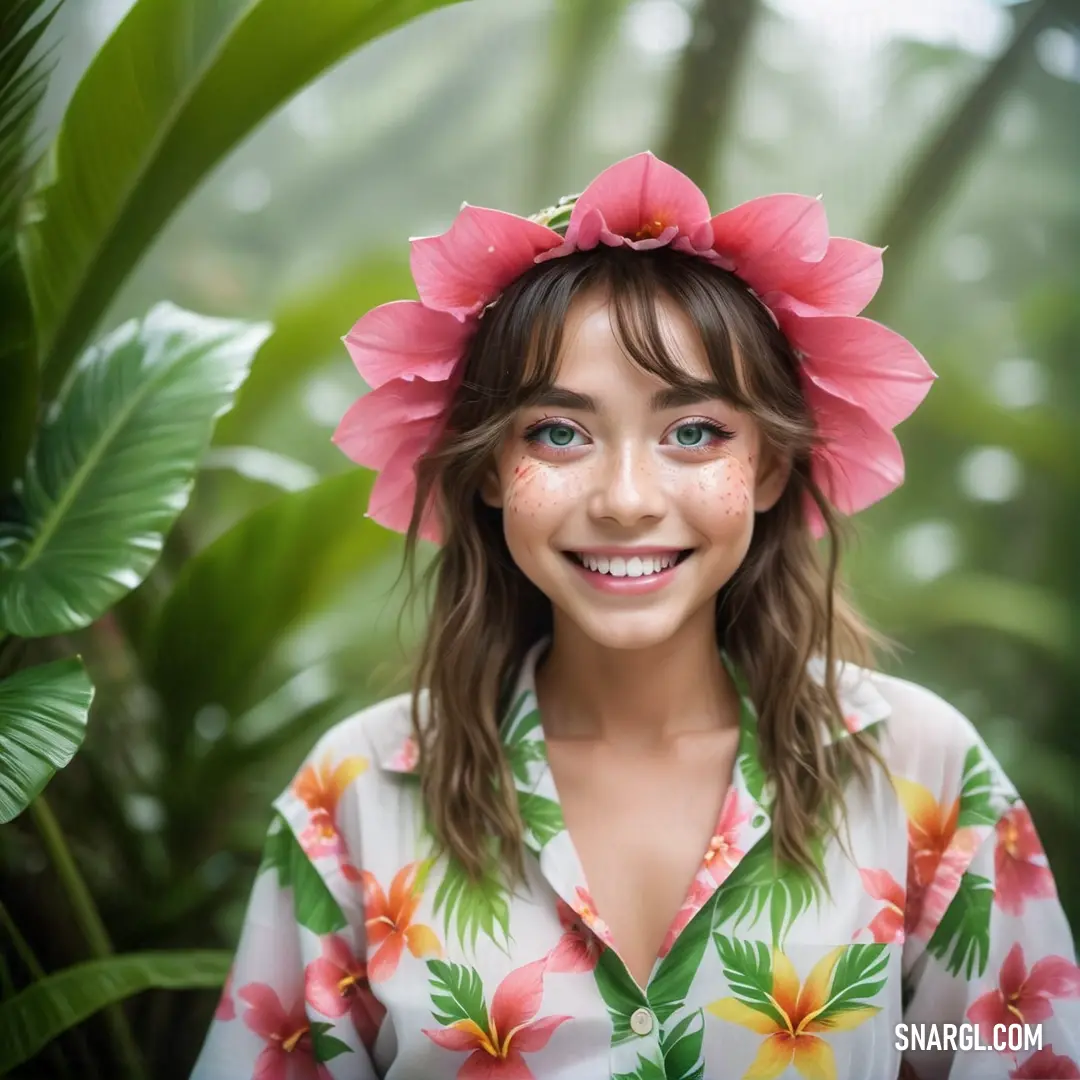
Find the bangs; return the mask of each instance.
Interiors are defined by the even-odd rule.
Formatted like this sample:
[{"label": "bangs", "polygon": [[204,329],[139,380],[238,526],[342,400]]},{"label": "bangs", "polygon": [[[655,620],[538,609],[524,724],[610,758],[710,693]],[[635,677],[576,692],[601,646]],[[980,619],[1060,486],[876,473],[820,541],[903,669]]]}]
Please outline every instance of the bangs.
[{"label": "bangs", "polygon": [[[538,265],[520,278],[486,311],[466,369],[463,390],[482,397],[489,420],[495,408],[504,417],[548,391],[556,381],[563,342],[563,329],[573,303],[588,294],[607,297],[613,331],[626,357],[640,369],[675,387],[702,387],[706,384],[738,409],[772,412],[753,375],[754,359],[776,352],[778,334],[767,312],[734,275],[694,257],[664,249],[643,252],[605,247],[560,258]],[[700,337],[712,375],[706,382],[688,372],[660,318],[658,299],[665,296],[681,310]]]}]

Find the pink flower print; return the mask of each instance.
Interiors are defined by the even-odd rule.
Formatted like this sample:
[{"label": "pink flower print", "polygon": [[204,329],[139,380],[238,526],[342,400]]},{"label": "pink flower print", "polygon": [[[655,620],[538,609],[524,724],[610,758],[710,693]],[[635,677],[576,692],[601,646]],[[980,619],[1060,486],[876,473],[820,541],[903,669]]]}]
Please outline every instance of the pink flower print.
[{"label": "pink flower print", "polygon": [[336,935],[326,935],[322,940],[323,955],[308,965],[305,971],[305,996],[308,1003],[325,1016],[340,1017],[348,1011],[363,1043],[369,1050],[373,1047],[386,1010],[371,992],[365,963],[356,958],[344,939]]},{"label": "pink flower print", "polygon": [[366,758],[354,755],[336,761],[327,753],[317,766],[310,764],[303,767],[292,784],[292,793],[305,804],[309,811],[308,825],[300,832],[299,841],[306,854],[312,858],[329,854],[341,856],[346,852],[337,827],[337,813],[340,800],[352,782],[368,768],[369,763]]},{"label": "pink flower print", "polygon": [[673,946],[676,939],[716,889],[711,879],[704,882],[698,879],[694,879],[687,897],[668,930],[662,943],[658,955],[659,959],[665,957]]},{"label": "pink flower print", "polygon": [[396,751],[389,764],[389,768],[395,771],[406,772],[413,772],[419,763],[419,746],[415,736],[410,735]]},{"label": "pink flower print", "polygon": [[1032,1054],[1020,1067],[1008,1073],[1010,1080],[1080,1080],[1080,1070],[1072,1058],[1054,1053],[1052,1043]]},{"label": "pink flower print", "polygon": [[606,923],[598,914],[595,903],[587,890],[579,886],[576,890],[576,907],[574,908],[584,924],[608,947],[614,947],[612,935]]},{"label": "pink flower print", "polygon": [[739,807],[738,791],[732,786],[726,794],[714,835],[711,839],[704,857],[705,868],[717,885],[721,884],[730,874],[744,853],[737,845],[739,829],[749,818],[749,809]]},{"label": "pink flower print", "polygon": [[[905,899],[905,889],[884,869],[876,870],[860,869],[860,874],[865,891],[874,899],[884,901],[886,906],[875,915],[866,929],[873,935],[873,941],[877,943],[892,943],[899,944],[904,941]],[[857,931],[856,936],[863,931]]]},{"label": "pink flower print", "polygon": [[214,1014],[216,1020],[225,1022],[233,1020],[236,1015],[235,1004],[232,997],[232,989],[233,971],[230,969],[225,981],[220,999]]},{"label": "pink flower print", "polygon": [[543,993],[543,975],[547,962],[546,958],[531,963],[510,973],[499,985],[493,996],[486,1030],[471,1019],[458,1020],[447,1028],[423,1031],[436,1045],[452,1051],[472,1051],[458,1072],[456,1080],[536,1080],[523,1055],[544,1048],[557,1028],[572,1017],[563,1015],[534,1019],[540,1007]]},{"label": "pink flower print", "polygon": [[1022,806],[1015,806],[1002,816],[996,826],[995,871],[995,900],[1001,909],[1011,915],[1022,916],[1028,899],[1053,899],[1057,894],[1052,874],[1045,862],[1045,855],[1028,810]]},{"label": "pink flower print", "polygon": [[1063,956],[1042,957],[1028,972],[1020,943],[1015,943],[1000,968],[998,988],[979,997],[968,1009],[967,1017],[979,1025],[983,1041],[991,1045],[994,1025],[1038,1024],[1053,1015],[1052,999],[1080,997],[1080,968]]},{"label": "pink flower print", "polygon": [[256,1034],[265,1040],[266,1045],[257,1058],[252,1080],[333,1080],[326,1066],[315,1062],[310,1034],[310,1027],[302,998],[287,1010],[282,1004],[276,991],[266,984],[252,982],[241,989],[237,996],[249,1006],[243,1017],[245,1024]]},{"label": "pink flower print", "polygon": [[558,943],[548,956],[547,971],[555,973],[582,973],[594,970],[603,947],[602,941],[588,928],[583,918],[561,899],[557,899],[557,906],[560,923],[564,931]]}]

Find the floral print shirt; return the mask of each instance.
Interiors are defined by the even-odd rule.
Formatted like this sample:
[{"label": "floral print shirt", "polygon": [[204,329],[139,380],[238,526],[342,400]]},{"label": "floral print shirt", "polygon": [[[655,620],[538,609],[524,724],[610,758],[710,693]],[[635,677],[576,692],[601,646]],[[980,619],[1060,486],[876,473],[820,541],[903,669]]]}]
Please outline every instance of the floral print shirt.
[{"label": "floral print shirt", "polygon": [[530,849],[526,884],[508,892],[497,873],[474,885],[445,855],[434,860],[423,822],[407,694],[385,701],[339,724],[322,739],[278,801],[233,967],[192,1080],[730,1080],[884,1080],[1080,1078],[1080,976],[1070,932],[1028,811],[969,721],[932,693],[902,680],[850,667],[842,672],[841,695],[847,731],[874,731],[889,773],[875,768],[873,786],[849,788],[845,846],[832,839],[817,846],[829,896],[802,870],[774,866],[770,829],[770,792],[759,760],[754,706],[743,693],[739,750],[731,785],[712,840],[644,988],[632,979],[589,893],[548,766],[532,677],[544,641],[530,651],[502,729]]}]

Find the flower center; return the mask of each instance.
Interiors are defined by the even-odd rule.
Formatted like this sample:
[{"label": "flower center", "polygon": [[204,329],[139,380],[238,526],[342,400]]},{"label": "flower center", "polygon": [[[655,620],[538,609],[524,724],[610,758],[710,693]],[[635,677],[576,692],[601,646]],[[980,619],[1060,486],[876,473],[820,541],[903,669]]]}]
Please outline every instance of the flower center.
[{"label": "flower center", "polygon": [[717,836],[713,836],[709,843],[709,848],[705,854],[705,860],[706,864],[710,863],[717,855],[727,851],[729,845],[723,837]]},{"label": "flower center", "polygon": [[302,1038],[309,1032],[309,1025],[304,1025],[282,1041],[282,1047],[288,1054],[294,1051]]},{"label": "flower center", "polygon": [[351,974],[345,974],[347,975],[338,982],[337,987],[339,994],[343,997],[350,997],[355,994],[358,986],[358,980],[356,976]]},{"label": "flower center", "polygon": [[654,239],[662,234],[665,228],[664,223],[658,219],[653,221],[644,223],[633,235],[632,239],[636,241],[647,239]]},{"label": "flower center", "polygon": [[1019,841],[1019,830],[1015,823],[1008,822],[1004,831],[1003,842],[1005,849],[1009,856],[1015,858],[1018,856]]}]

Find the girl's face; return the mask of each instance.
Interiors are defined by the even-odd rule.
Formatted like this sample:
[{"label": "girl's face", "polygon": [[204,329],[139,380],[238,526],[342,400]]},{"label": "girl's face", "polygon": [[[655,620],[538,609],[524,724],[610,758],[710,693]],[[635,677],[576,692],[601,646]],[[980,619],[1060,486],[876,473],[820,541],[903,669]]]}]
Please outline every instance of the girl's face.
[{"label": "girl's face", "polygon": [[700,393],[687,393],[638,368],[625,356],[610,325],[607,299],[589,294],[578,299],[568,315],[554,388],[540,403],[519,410],[482,495],[487,502],[502,509],[505,538],[516,565],[552,601],[556,625],[567,618],[596,643],[610,648],[635,649],[663,643],[705,610],[711,623],[716,594],[740,566],[750,543],[755,512],[769,509],[782,493],[788,469],[770,453],[763,458],[760,432],[753,420],[716,395],[703,345],[688,318],[666,297],[658,301],[658,313],[671,351],[689,376],[707,385]]}]

